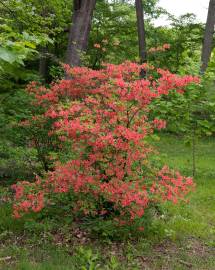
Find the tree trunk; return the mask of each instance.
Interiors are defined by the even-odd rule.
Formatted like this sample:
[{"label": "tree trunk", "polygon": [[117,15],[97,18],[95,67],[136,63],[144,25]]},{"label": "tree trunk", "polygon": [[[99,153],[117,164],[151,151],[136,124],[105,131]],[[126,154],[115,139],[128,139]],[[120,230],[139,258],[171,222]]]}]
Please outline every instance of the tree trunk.
[{"label": "tree trunk", "polygon": [[[137,21],[138,38],[139,44],[139,52],[140,62],[141,64],[146,62],[147,60],[146,44],[145,29],[144,18],[143,5],[142,0],[135,0],[136,11]],[[145,71],[146,70],[141,70],[140,76],[143,78],[146,76]]]},{"label": "tree trunk", "polygon": [[90,30],[91,28],[91,24],[93,13],[94,7],[95,9],[96,0],[74,0],[74,9],[72,19],[72,23],[70,27],[69,36],[69,40],[67,50],[66,59],[66,63],[67,63],[71,66],[80,66],[81,62],[81,53],[85,51],[87,48]]},{"label": "tree trunk", "polygon": [[212,50],[213,42],[213,38],[215,22],[215,0],[210,0],[208,11],[208,13],[206,25],[205,29],[203,45],[202,50],[201,62],[202,62],[201,68],[201,72],[202,74],[206,71],[210,58]]},{"label": "tree trunk", "polygon": [[47,71],[47,49],[46,47],[42,47],[40,50],[39,68],[39,73],[41,77],[44,81],[46,81]]}]

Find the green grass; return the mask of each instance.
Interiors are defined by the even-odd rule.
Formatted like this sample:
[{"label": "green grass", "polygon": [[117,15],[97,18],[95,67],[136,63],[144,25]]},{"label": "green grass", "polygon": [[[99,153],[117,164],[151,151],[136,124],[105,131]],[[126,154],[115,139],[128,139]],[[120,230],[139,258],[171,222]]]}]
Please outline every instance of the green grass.
[{"label": "green grass", "polygon": [[[74,270],[79,269],[86,270],[105,269],[130,270],[141,269],[158,270],[162,269],[175,270],[193,269],[198,270],[215,270],[215,156],[214,152],[215,146],[215,138],[201,140],[197,146],[197,174],[195,178],[196,190],[191,196],[188,204],[182,203],[175,205],[167,203],[162,206],[162,215],[153,222],[151,234],[144,238],[132,239],[119,242],[101,239],[87,238],[79,232],[74,234],[70,224],[62,221],[47,221],[42,223],[31,221],[21,220],[15,221],[11,218],[9,205],[0,202],[0,270]],[[170,166],[178,169],[186,175],[192,175],[192,161],[191,149],[185,146],[184,142],[181,138],[164,135],[157,144],[163,156],[163,160]]]},{"label": "green grass", "polygon": [[[197,172],[194,180],[196,184],[196,189],[194,193],[189,196],[190,202],[189,204],[172,205],[167,205],[166,210],[171,218],[168,222],[168,228],[173,231],[174,237],[178,238],[189,235],[206,239],[211,240],[215,233],[215,179],[215,155],[214,151],[215,147],[215,140],[210,138],[202,140],[197,144],[197,156],[196,160]],[[159,146],[161,153],[167,152],[167,155],[163,159],[171,166],[178,169],[188,175],[192,175],[192,156],[190,147],[187,147],[182,139],[178,138],[164,136],[160,141]]]}]

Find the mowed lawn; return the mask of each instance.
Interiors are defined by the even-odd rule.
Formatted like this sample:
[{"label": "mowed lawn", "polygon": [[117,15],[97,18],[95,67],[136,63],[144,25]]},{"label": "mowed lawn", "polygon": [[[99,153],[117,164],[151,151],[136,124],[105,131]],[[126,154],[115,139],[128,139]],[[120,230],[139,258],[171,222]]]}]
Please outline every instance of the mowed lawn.
[{"label": "mowed lawn", "polygon": [[[68,221],[64,221],[60,218],[56,221],[46,219],[42,222],[27,222],[23,219],[18,221],[11,218],[10,207],[7,202],[7,196],[3,194],[3,187],[0,203],[0,270],[74,270],[79,269],[84,270],[107,269],[128,270],[144,269],[155,270],[181,270],[185,269],[204,270],[215,270],[215,138],[201,139],[197,144],[197,157],[196,161],[197,173],[195,178],[196,190],[189,198],[189,204],[181,203],[177,205],[166,204],[162,207],[161,214],[155,218],[148,236],[121,241],[116,241],[105,238],[98,239],[87,235],[81,230]],[[192,150],[186,146],[182,138],[168,135],[162,135],[160,141],[155,142],[162,153],[162,159],[170,166],[178,169],[186,175],[192,175]]]}]

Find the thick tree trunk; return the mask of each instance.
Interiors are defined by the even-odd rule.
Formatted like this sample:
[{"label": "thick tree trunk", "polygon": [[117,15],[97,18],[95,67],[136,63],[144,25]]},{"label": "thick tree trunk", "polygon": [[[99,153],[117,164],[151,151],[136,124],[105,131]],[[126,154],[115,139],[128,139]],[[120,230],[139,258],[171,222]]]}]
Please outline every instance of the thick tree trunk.
[{"label": "thick tree trunk", "polygon": [[201,70],[202,75],[206,70],[210,59],[213,43],[213,38],[215,22],[215,0],[210,0],[208,11],[208,13],[206,25],[205,29],[203,45],[202,50],[201,63],[202,61]]},{"label": "thick tree trunk", "polygon": [[85,51],[87,47],[91,25],[92,18],[94,7],[95,9],[96,0],[74,0],[74,9],[72,19],[72,23],[70,28],[69,37],[68,48],[67,46],[66,63],[67,63],[71,66],[80,66],[81,62],[81,53]]},{"label": "thick tree trunk", "polygon": [[[142,0],[135,0],[136,11],[137,23],[138,36],[139,46],[139,52],[140,62],[141,64],[146,62],[147,60],[146,42],[145,31],[144,17],[143,6]],[[147,77],[146,76],[146,73],[144,69],[142,69],[140,73],[140,77],[143,78]]]}]

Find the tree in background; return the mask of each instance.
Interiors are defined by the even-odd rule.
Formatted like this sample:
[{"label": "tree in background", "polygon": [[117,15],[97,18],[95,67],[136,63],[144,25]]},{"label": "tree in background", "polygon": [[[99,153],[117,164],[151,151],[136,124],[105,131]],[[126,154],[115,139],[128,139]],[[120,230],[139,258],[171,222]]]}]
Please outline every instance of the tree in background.
[{"label": "tree in background", "polygon": [[57,59],[62,59],[65,53],[67,42],[67,33],[63,32],[70,22],[70,16],[72,5],[70,0],[24,0],[20,1],[10,0],[0,1],[1,38],[7,41],[5,42],[1,42],[0,47],[8,48],[9,54],[16,46],[21,45],[19,42],[19,37],[25,33],[23,38],[25,42],[22,47],[29,46],[36,51],[33,57],[23,58],[23,64],[21,68],[8,72],[8,69],[3,68],[6,80],[10,79],[13,83],[15,77],[20,78],[25,81],[30,76],[26,76],[26,72],[34,73],[34,80],[36,75],[41,74],[40,78],[52,80],[49,77],[49,72],[50,62],[53,62]]},{"label": "tree in background", "polygon": [[[101,68],[101,63],[105,62],[118,64],[122,63],[125,59],[137,62],[139,59],[139,54],[137,28],[137,19],[134,1],[122,1],[120,0],[114,1],[101,0],[97,2],[95,12],[93,13],[92,28],[90,33],[88,49],[84,58],[84,64],[94,69],[98,69]],[[152,38],[151,32],[153,27],[152,20],[154,18],[158,18],[163,11],[160,7],[157,6],[157,0],[151,0],[149,1],[143,1],[144,19],[146,35],[146,43],[148,44],[149,40],[155,40],[154,35]],[[166,43],[166,40],[160,42]]]},{"label": "tree in background", "polygon": [[215,22],[215,0],[210,0],[209,4],[207,20],[205,30],[204,39],[203,43],[201,61],[202,61],[201,72],[202,73],[204,73],[206,70],[209,62],[213,44],[213,38]]},{"label": "tree in background", "polygon": [[[146,62],[147,61],[146,44],[145,25],[144,20],[144,16],[143,5],[142,0],[135,0],[136,13],[137,19],[138,40],[139,46],[139,52],[140,62],[141,64]],[[140,77],[143,78],[146,76],[145,70],[143,69],[141,69],[140,73]]]},{"label": "tree in background", "polygon": [[169,69],[173,72],[181,73],[183,74],[187,73],[198,74],[199,72],[199,62],[201,50],[201,45],[203,32],[204,28],[202,24],[197,22],[196,15],[188,13],[177,17],[170,14],[168,16],[170,22],[170,26],[160,26],[156,27],[151,24],[146,24],[146,32],[147,42],[148,48],[155,48],[159,47],[163,44],[170,43],[170,50],[166,50],[165,53],[150,49],[150,53],[147,54],[148,61],[154,65]]},{"label": "tree in background", "polygon": [[73,10],[74,8],[72,19],[72,23],[70,29],[68,47],[67,46],[66,63],[67,63],[71,66],[79,66],[81,63],[81,52],[85,51],[87,47],[89,35],[91,27],[91,25],[92,17],[96,2],[96,0],[74,0],[73,5]]},{"label": "tree in background", "polygon": [[139,46],[139,50],[140,62],[142,63],[146,62],[147,57],[146,48],[146,42],[145,29],[144,16],[142,0],[135,0],[136,13],[137,17],[137,24],[138,34]]}]

